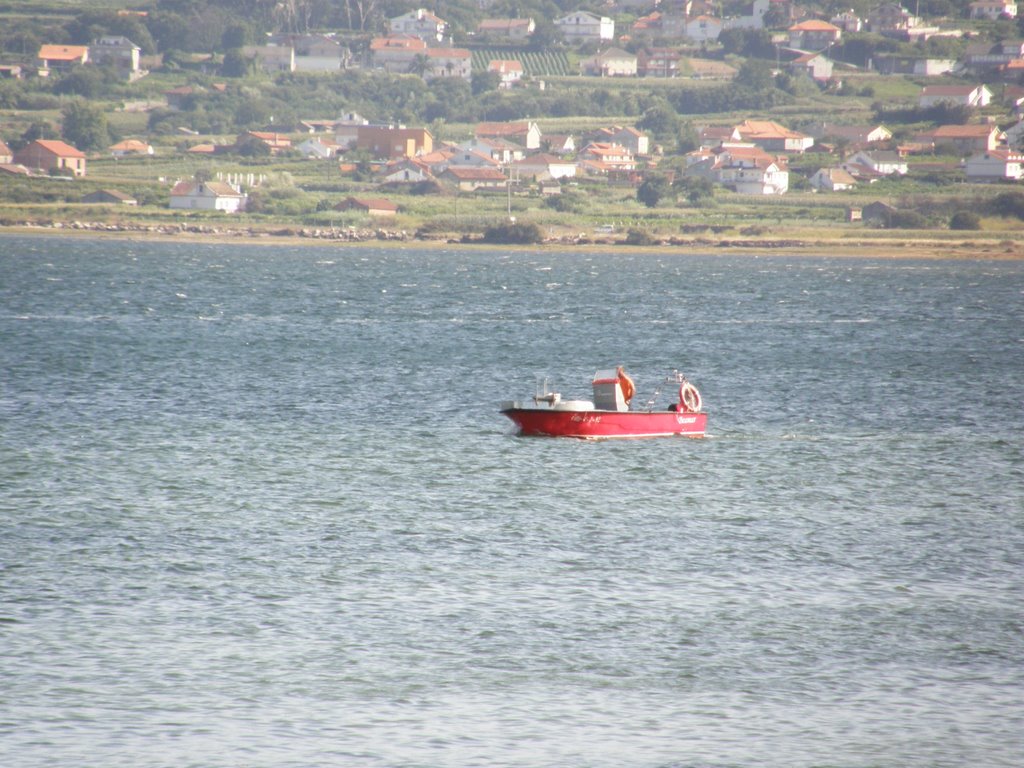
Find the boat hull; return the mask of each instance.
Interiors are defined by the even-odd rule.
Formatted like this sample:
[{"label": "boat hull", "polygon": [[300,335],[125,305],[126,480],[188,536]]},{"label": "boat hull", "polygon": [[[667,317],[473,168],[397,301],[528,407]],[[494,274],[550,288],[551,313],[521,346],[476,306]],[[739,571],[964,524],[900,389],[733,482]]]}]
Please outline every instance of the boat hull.
[{"label": "boat hull", "polygon": [[679,412],[673,410],[657,412],[588,410],[584,411],[565,411],[541,408],[525,408],[511,407],[501,412],[517,425],[521,435],[563,437],[594,440],[644,438],[673,436],[704,437],[708,414]]}]

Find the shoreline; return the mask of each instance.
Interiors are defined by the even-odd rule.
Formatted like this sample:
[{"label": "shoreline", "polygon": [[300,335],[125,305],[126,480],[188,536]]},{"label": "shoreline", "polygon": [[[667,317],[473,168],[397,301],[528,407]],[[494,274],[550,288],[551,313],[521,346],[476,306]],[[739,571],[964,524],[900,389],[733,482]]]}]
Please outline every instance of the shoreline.
[{"label": "shoreline", "polygon": [[315,246],[368,246],[411,248],[458,247],[468,249],[607,250],[611,249],[662,254],[780,256],[954,260],[1024,260],[1024,242],[1009,238],[986,240],[972,239],[966,231],[963,238],[949,239],[914,237],[825,238],[815,239],[796,237],[742,237],[674,236],[661,238],[648,245],[626,244],[624,235],[573,235],[551,238],[536,244],[506,244],[485,242],[481,239],[442,233],[430,236],[380,228],[373,230],[333,230],[298,227],[218,227],[189,224],[134,224],[74,221],[69,223],[0,225],[0,236],[81,237],[102,237],[160,242],[245,243],[262,246],[296,245]]}]

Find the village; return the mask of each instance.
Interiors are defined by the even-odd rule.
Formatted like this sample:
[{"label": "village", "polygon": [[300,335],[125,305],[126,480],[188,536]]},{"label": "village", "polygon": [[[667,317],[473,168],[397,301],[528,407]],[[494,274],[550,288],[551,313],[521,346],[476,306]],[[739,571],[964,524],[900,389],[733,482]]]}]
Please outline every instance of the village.
[{"label": "village", "polygon": [[[362,49],[332,33],[272,33],[258,45],[240,46],[219,59],[198,57],[206,84],[186,81],[148,97],[142,110],[184,115],[199,102],[241,88],[239,78],[225,75],[236,52],[245,76],[274,77],[299,73],[339,78],[356,71],[417,78],[428,88],[446,80],[484,82],[498,92],[543,91],[570,78],[599,83],[660,82],[740,83],[745,73],[736,59],[693,56],[693,43],[706,47],[725,37],[754,32],[771,41],[777,66],[764,73],[765,84],[784,76],[831,95],[849,87],[869,70],[833,56],[847,37],[866,31],[878,38],[921,46],[930,39],[962,41],[960,57],[881,55],[871,61],[871,76],[919,83],[912,102],[879,105],[893,119],[847,122],[824,113],[795,126],[763,109],[729,120],[727,114],[695,115],[688,123],[692,135],[672,146],[646,127],[643,116],[566,131],[558,120],[548,130],[544,117],[480,121],[461,129],[467,136],[434,135],[435,125],[387,122],[355,112],[303,115],[291,122],[245,127],[230,137],[199,135],[191,142],[185,129],[173,140],[141,132],[101,147],[78,147],[70,136],[28,138],[0,115],[0,175],[24,178],[89,179],[91,162],[102,162],[103,184],[66,201],[117,206],[139,205],[130,184],[118,185],[117,171],[159,156],[187,158],[193,175],[153,179],[166,190],[161,205],[172,211],[242,213],[276,162],[302,159],[334,168],[338,178],[360,180],[329,206],[377,222],[396,218],[413,195],[461,195],[464,202],[476,194],[507,197],[510,217],[513,196],[546,200],[587,184],[635,190],[635,198],[651,208],[665,203],[666,191],[705,186],[711,193],[767,198],[798,191],[830,196],[860,190],[862,194],[843,208],[846,221],[886,224],[895,208],[889,191],[886,202],[863,199],[876,182],[916,176],[967,185],[1016,182],[1024,178],[1024,87],[1018,82],[1024,69],[1024,39],[978,40],[957,26],[925,20],[890,2],[876,6],[862,19],[849,11],[822,18],[795,3],[755,0],[748,15],[719,19],[711,6],[694,2],[661,4],[619,29],[614,19],[580,10],[550,21],[563,53],[545,56],[549,67],[565,69],[572,60],[576,70],[559,76],[537,72],[538,51],[528,45],[545,28],[532,18],[487,18],[459,36],[473,41],[474,49],[455,47],[452,25],[428,9],[418,8],[387,20],[382,34],[368,36]],[[91,67],[102,67],[130,85],[144,80],[159,62],[124,35],[108,34],[83,45],[43,42],[30,62],[0,66],[5,79],[58,79]],[[1016,18],[1016,4],[1001,0],[969,3],[970,18],[1004,25]],[[255,173],[239,166],[238,158],[261,159],[265,166]],[[665,44],[676,38],[691,48]]]}]

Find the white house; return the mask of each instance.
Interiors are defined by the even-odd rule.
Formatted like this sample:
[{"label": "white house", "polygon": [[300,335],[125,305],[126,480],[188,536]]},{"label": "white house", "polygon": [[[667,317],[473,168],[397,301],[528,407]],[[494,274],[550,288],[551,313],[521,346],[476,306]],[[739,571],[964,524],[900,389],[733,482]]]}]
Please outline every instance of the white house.
[{"label": "white house", "polygon": [[965,164],[965,171],[968,180],[982,182],[1004,180],[1020,180],[1024,175],[1024,154],[1016,151],[1001,149],[995,149],[973,155],[968,158]]},{"label": "white house", "polygon": [[218,181],[184,181],[176,184],[170,194],[170,208],[175,209],[204,210],[217,210],[231,213],[245,210],[247,196],[239,190],[227,183]]},{"label": "white house", "polygon": [[311,159],[329,159],[337,155],[340,147],[337,142],[322,138],[316,137],[312,137],[294,147],[305,157]]},{"label": "white house", "polygon": [[923,87],[919,96],[919,106],[925,108],[944,103],[966,106],[975,108],[987,106],[993,98],[992,92],[984,85],[937,85]]},{"label": "white house", "polygon": [[892,138],[892,132],[883,125],[879,124],[851,125],[837,125],[825,122],[820,127],[815,129],[814,134],[818,139],[830,140],[841,139],[851,144],[868,144],[886,141]]},{"label": "white house", "polygon": [[128,39],[122,36],[103,36],[93,41],[89,48],[89,58],[91,62],[99,66],[109,66],[115,69],[119,75],[128,79],[135,79],[140,73],[140,62],[141,48]]},{"label": "white house", "polygon": [[1016,18],[1017,14],[1017,4],[1011,0],[977,0],[969,5],[970,18],[977,19],[998,20],[1002,18]]},{"label": "white house", "polygon": [[607,77],[635,77],[637,73],[637,56],[619,48],[612,47],[580,62],[581,72],[585,75]]},{"label": "white house", "polygon": [[685,171],[686,175],[704,177],[742,194],[770,195],[785,194],[788,190],[789,174],[784,162],[772,156],[760,148],[749,144],[722,146],[714,150],[707,150],[703,158],[697,158]]},{"label": "white house", "polygon": [[685,32],[686,36],[695,42],[712,42],[717,40],[723,28],[723,23],[721,19],[706,15],[699,15],[686,21],[685,28]]},{"label": "white house", "polygon": [[577,172],[577,164],[547,153],[537,153],[514,164],[514,176],[521,178],[533,178],[537,180],[543,180],[569,178],[575,177]]},{"label": "white house", "polygon": [[841,168],[821,168],[813,175],[809,179],[811,187],[819,191],[840,191],[850,189],[856,186],[856,181],[850,173]]},{"label": "white house", "polygon": [[493,59],[488,62],[488,72],[492,72],[497,74],[499,78],[499,88],[504,89],[512,88],[522,77],[524,72],[522,64],[519,60]]},{"label": "white house", "polygon": [[905,176],[908,171],[908,163],[896,151],[862,151],[855,153],[842,164],[843,168],[854,175],[858,175],[864,168],[872,174],[886,176],[896,174]]},{"label": "white house", "polygon": [[609,41],[614,38],[615,26],[614,20],[607,17],[600,17],[585,11],[577,11],[555,21],[554,25],[562,34],[565,40],[570,43],[575,43]]}]

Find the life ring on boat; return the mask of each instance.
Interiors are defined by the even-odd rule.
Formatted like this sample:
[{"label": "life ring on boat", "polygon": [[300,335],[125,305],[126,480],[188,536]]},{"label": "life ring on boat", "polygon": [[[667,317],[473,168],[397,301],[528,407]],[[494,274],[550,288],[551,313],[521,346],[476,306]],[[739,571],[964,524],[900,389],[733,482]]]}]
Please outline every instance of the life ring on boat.
[{"label": "life ring on boat", "polygon": [[623,366],[619,366],[617,369],[618,382],[623,395],[624,400],[627,404],[631,401],[635,394],[635,386],[633,381],[629,375],[625,373]]},{"label": "life ring on boat", "polygon": [[682,412],[695,413],[700,412],[702,405],[702,401],[701,396],[697,388],[688,382],[684,382],[680,387],[679,392],[679,397],[680,409]]}]

